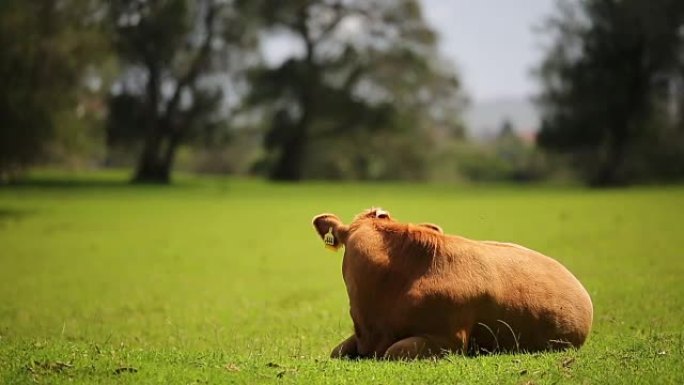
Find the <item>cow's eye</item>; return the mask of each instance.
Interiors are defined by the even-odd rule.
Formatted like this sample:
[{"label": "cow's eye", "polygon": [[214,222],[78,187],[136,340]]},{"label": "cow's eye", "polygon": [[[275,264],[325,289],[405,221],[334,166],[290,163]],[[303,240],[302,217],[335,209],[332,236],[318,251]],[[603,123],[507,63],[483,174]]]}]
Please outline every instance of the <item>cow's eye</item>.
[{"label": "cow's eye", "polygon": [[385,219],[389,219],[389,213],[385,211],[381,210],[380,210],[376,212],[376,218]]}]

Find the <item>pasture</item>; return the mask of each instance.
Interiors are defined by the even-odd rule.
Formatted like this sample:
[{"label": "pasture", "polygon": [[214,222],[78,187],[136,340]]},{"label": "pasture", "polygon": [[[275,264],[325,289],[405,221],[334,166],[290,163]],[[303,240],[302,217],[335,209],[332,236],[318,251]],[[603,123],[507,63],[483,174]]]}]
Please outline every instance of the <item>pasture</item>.
[{"label": "pasture", "polygon": [[[270,184],[258,181],[181,178],[174,187],[130,186],[122,182],[124,174],[90,174],[66,184],[41,174],[32,184],[0,188],[0,384],[60,383],[175,384],[257,383],[444,384],[539,384],[564,383],[607,384],[684,383],[684,187],[644,187],[601,191],[572,187],[528,186],[464,186],[392,184]],[[439,223],[446,232],[472,238],[517,242],[560,260],[582,281],[594,301],[594,328],[584,348],[557,353],[470,357],[452,356],[440,361],[390,362],[329,360],[328,353],[352,331],[344,285],[340,273],[342,253],[326,251],[310,225],[311,217],[322,212],[335,212],[345,221],[372,204],[388,209],[398,221]]]}]

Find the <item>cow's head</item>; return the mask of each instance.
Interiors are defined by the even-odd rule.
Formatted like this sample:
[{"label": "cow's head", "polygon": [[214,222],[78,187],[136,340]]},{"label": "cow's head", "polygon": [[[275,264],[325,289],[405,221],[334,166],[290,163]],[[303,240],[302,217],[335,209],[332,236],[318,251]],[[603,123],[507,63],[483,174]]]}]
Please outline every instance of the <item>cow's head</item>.
[{"label": "cow's head", "polygon": [[[313,226],[327,248],[336,251],[345,244],[349,236],[349,232],[354,230],[361,222],[372,221],[378,223],[376,224],[395,222],[391,217],[389,212],[380,208],[372,208],[363,211],[354,218],[353,222],[349,225],[345,225],[336,215],[327,213],[318,215],[313,219]],[[420,223],[417,227],[428,231],[443,234],[443,230],[440,226],[430,223]]]},{"label": "cow's head", "polygon": [[[336,251],[345,244],[349,234],[350,226],[345,225],[337,216],[333,214],[326,213],[315,216],[313,220],[313,225],[316,231],[323,241],[326,247],[332,250]],[[355,217],[353,222],[368,220],[391,220],[389,212],[379,208],[372,208],[362,212]]]}]

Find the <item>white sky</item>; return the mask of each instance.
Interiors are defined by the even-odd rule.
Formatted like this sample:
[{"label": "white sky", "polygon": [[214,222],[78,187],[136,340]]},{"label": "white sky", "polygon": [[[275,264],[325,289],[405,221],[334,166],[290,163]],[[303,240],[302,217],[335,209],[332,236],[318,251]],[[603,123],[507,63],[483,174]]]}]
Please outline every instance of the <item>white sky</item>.
[{"label": "white sky", "polygon": [[554,11],[555,0],[422,0],[425,17],[440,34],[440,46],[443,53],[456,63],[467,92],[474,101],[479,101],[512,97],[526,97],[536,92],[537,86],[530,74],[531,69],[538,63],[542,54],[540,46],[542,38],[532,30]]}]

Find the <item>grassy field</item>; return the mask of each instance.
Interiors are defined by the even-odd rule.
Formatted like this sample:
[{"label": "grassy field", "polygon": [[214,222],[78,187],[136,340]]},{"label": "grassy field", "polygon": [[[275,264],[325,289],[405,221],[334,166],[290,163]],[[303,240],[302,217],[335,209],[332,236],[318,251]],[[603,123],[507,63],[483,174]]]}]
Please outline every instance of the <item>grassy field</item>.
[{"label": "grassy field", "polygon": [[[118,176],[100,174],[62,183],[44,177],[33,184],[0,189],[0,383],[128,383],[132,384],[301,383],[421,384],[684,383],[684,252],[683,242],[684,187],[649,187],[602,191],[555,187],[370,185],[333,184],[273,185],[252,181],[183,179],[174,187],[133,187],[116,181]],[[429,221],[441,225],[448,232],[473,238],[516,242],[553,256],[566,265],[584,284],[592,296],[595,309],[594,328],[587,344],[580,350],[548,354],[471,357],[452,356],[440,361],[405,362],[341,361],[327,359],[330,349],[351,332],[346,295],[340,271],[342,253],[327,252],[309,224],[312,217],[323,211],[335,212],[348,222],[358,211],[373,205],[383,206],[399,220],[416,222]]]}]

